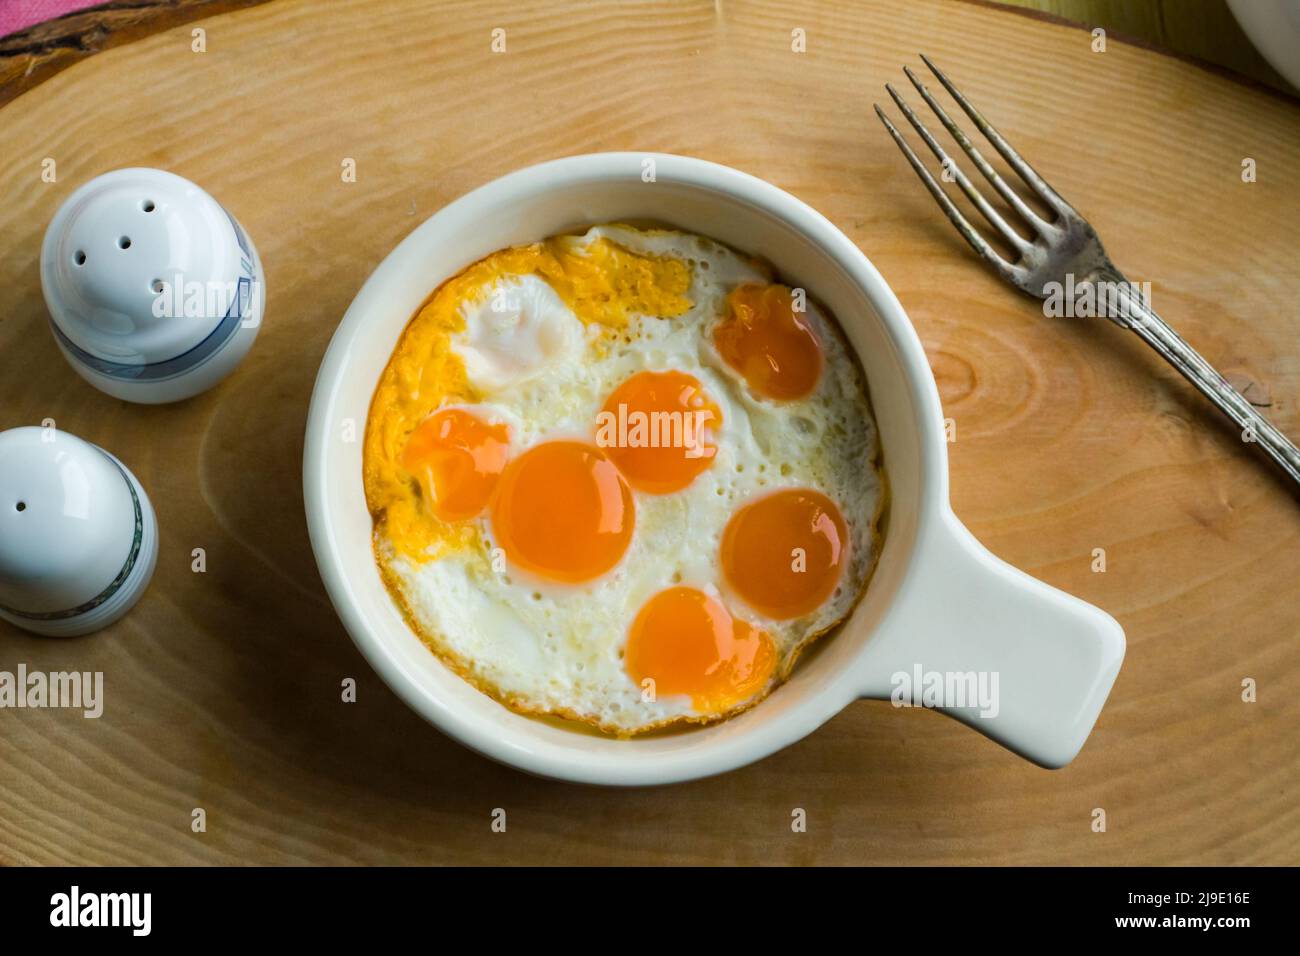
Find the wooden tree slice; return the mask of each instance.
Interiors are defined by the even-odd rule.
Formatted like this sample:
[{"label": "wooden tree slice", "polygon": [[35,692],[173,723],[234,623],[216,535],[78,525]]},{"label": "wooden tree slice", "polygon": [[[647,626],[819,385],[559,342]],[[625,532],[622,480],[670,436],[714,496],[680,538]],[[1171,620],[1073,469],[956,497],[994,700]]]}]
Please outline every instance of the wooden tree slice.
[{"label": "wooden tree slice", "polygon": [[[373,862],[1273,863],[1300,863],[1300,658],[1300,502],[1190,388],[1131,335],[1098,320],[1050,319],[984,271],[934,206],[870,111],[926,50],[1101,233],[1115,260],[1132,278],[1151,282],[1155,308],[1212,361],[1238,378],[1284,431],[1299,434],[1300,109],[1294,101],[1117,41],[1095,54],[1087,32],[971,4],[784,2],[507,4],[279,0],[170,28],[80,61],[0,107],[0,428],[49,420],[120,455],[152,494],[163,534],[157,576],[143,602],[118,625],[92,638],[54,642],[0,627],[0,669],[103,671],[105,711],[97,721],[61,710],[0,711],[0,863]],[[1129,657],[1089,744],[1067,770],[1044,772],[940,715],[859,702],[803,742],[760,764],[722,777],[669,789],[612,792],[536,780],[482,760],[427,726],[386,689],[354,649],[325,598],[307,542],[299,465],[306,409],[317,366],[337,322],[371,269],[420,221],[463,192],[526,163],[608,148],[680,152],[732,165],[774,182],[820,209],[862,247],[897,292],[922,336],[957,436],[951,450],[955,510],[999,556],[1115,614],[1128,632]],[[42,232],[61,201],[86,178],[125,165],[161,166],[199,182],[230,208],[256,239],[268,274],[267,322],[245,364],[217,389],[176,407],[131,407],[92,390],[63,361],[48,330],[37,270]],[[489,829],[495,807],[509,812],[508,836]],[[357,680],[357,703],[340,701],[344,679]],[[807,833],[791,832],[793,809],[807,811]],[[191,52],[193,27],[206,30],[206,53]],[[206,810],[207,832],[191,832],[193,809]],[[1243,160],[1255,160],[1258,181],[1242,182]],[[1107,832],[1093,832],[1094,808],[1106,810]],[[492,30],[505,30],[506,52],[492,52]],[[794,29],[806,31],[806,53],[791,50]],[[1244,680],[1256,682],[1258,702],[1242,702]]]}]

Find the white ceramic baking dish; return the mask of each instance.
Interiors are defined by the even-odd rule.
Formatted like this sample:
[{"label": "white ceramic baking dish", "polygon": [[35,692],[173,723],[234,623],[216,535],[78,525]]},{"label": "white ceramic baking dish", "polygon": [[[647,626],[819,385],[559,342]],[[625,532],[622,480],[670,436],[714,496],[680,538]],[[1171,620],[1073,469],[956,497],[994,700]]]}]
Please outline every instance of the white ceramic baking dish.
[{"label": "white ceramic baking dish", "polygon": [[[802,738],[859,697],[885,698],[915,675],[997,675],[996,708],[972,703],[945,711],[1042,766],[1059,767],[1073,759],[1087,738],[1119,670],[1126,642],[1112,617],[1005,564],[982,547],[955,517],[949,505],[946,444],[937,387],[917,335],[892,291],[862,252],[821,214],[775,186],[739,171],[697,159],[663,154],[605,153],[556,160],[511,173],[449,204],[416,229],[377,268],[348,309],[323,360],[312,399],[304,455],[305,502],[311,538],[322,577],[339,616],[367,660],[406,703],[440,729],[486,756],[544,776],[609,785],[663,784],[723,772],[762,758]],[[718,239],[770,261],[786,281],[807,289],[837,316],[865,368],[890,486],[882,554],[866,595],[849,620],[797,667],[791,679],[760,705],[726,722],[688,731],[619,741],[517,714],[479,692],[443,665],[411,632],[380,579],[371,549],[371,525],[362,484],[362,434],[373,390],[404,326],[439,283],[494,250],[603,222],[649,219]]]}]

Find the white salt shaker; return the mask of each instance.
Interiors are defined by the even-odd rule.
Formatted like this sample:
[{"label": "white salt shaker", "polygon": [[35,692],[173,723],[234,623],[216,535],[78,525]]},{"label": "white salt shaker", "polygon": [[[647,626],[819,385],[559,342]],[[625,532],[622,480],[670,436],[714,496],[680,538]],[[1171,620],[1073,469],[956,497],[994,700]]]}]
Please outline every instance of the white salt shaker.
[{"label": "white salt shaker", "polygon": [[156,518],[147,494],[132,473],[115,457],[91,443],[52,428],[22,427],[0,432],[0,617],[22,628],[49,636],[74,636],[101,629],[121,617],[133,606],[148,585],[156,564],[159,537]]},{"label": "white salt shaker", "polygon": [[106,173],[80,186],[60,207],[45,233],[41,256],[42,286],[57,344],[77,373],[105,393],[128,401],[153,404],[183,400],[213,386],[235,368],[255,339],[266,303],[262,267],[254,244],[239,223],[207,191],[179,176],[157,169],[129,168]]}]

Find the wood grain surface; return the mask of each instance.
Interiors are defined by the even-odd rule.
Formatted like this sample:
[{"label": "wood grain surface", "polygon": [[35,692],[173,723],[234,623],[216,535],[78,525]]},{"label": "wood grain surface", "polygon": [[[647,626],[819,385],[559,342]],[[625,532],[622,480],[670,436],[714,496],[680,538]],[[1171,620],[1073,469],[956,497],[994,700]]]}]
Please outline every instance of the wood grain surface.
[{"label": "wood grain surface", "polygon": [[[0,861],[7,863],[893,863],[1294,864],[1300,862],[1300,503],[1193,391],[1132,336],[1101,321],[1050,320],[983,271],[931,202],[870,111],[920,49],[931,53],[1050,180],[1091,219],[1129,276],[1152,283],[1155,308],[1213,361],[1236,377],[1284,430],[1300,434],[1299,275],[1300,106],[1174,59],[1116,42],[1095,55],[1086,32],[966,3],[585,3],[393,3],[277,1],[205,19],[207,53],[191,53],[191,24],[117,47],[73,65],[0,108],[0,428],[48,419],[119,454],[151,493],[162,528],[158,570],[146,597],[126,619],[99,635],[59,642],[0,627],[0,669],[103,671],[106,705],[98,721],[64,710],[0,710]],[[663,789],[608,791],[534,779],[479,758],[428,727],[387,690],[356,652],[328,605],[309,550],[299,463],[310,387],[330,334],[367,274],[414,225],[463,192],[529,162],[606,148],[682,152],[733,165],[776,183],[820,209],[862,247],[893,286],[920,333],[957,433],[950,452],[955,510],[997,555],[1115,614],[1128,632],[1128,658],[1088,745],[1068,769],[1042,771],[941,715],[861,701],[784,753],[720,778]],[[61,200],[89,176],[132,164],[163,167],[198,181],[229,207],[255,237],[268,271],[267,320],[240,370],[215,390],[174,407],[131,407],[92,390],[62,360],[49,333],[37,275],[41,234]],[[340,702],[341,680],[358,681],[357,703]],[[491,30],[506,29],[507,52],[491,53]],[[491,832],[493,809],[508,811],[507,833]],[[792,809],[807,811],[807,833],[791,832]],[[807,53],[791,52],[792,29],[806,30]],[[1244,157],[1257,161],[1258,182],[1242,183]],[[1257,681],[1258,702],[1242,702],[1242,679]],[[191,571],[192,549],[206,549],[207,572]],[[196,807],[207,811],[207,832],[190,832]],[[1092,832],[1094,807],[1106,810],[1107,832]],[[57,182],[42,182],[43,159],[56,160]],[[357,161],[357,182],[340,177],[345,158]],[[1106,572],[1093,572],[1093,549],[1105,548]]]}]

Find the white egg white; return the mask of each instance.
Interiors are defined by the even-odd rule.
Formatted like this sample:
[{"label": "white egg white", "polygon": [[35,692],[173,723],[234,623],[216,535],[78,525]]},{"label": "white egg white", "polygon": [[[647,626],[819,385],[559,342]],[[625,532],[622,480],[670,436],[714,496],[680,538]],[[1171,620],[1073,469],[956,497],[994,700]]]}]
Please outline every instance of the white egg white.
[{"label": "white egg white", "polygon": [[532,378],[549,368],[574,361],[582,349],[584,337],[583,325],[546,281],[534,275],[524,275],[496,283],[481,300],[461,308],[467,327],[454,346],[464,365],[468,380],[481,391],[490,393]]}]

